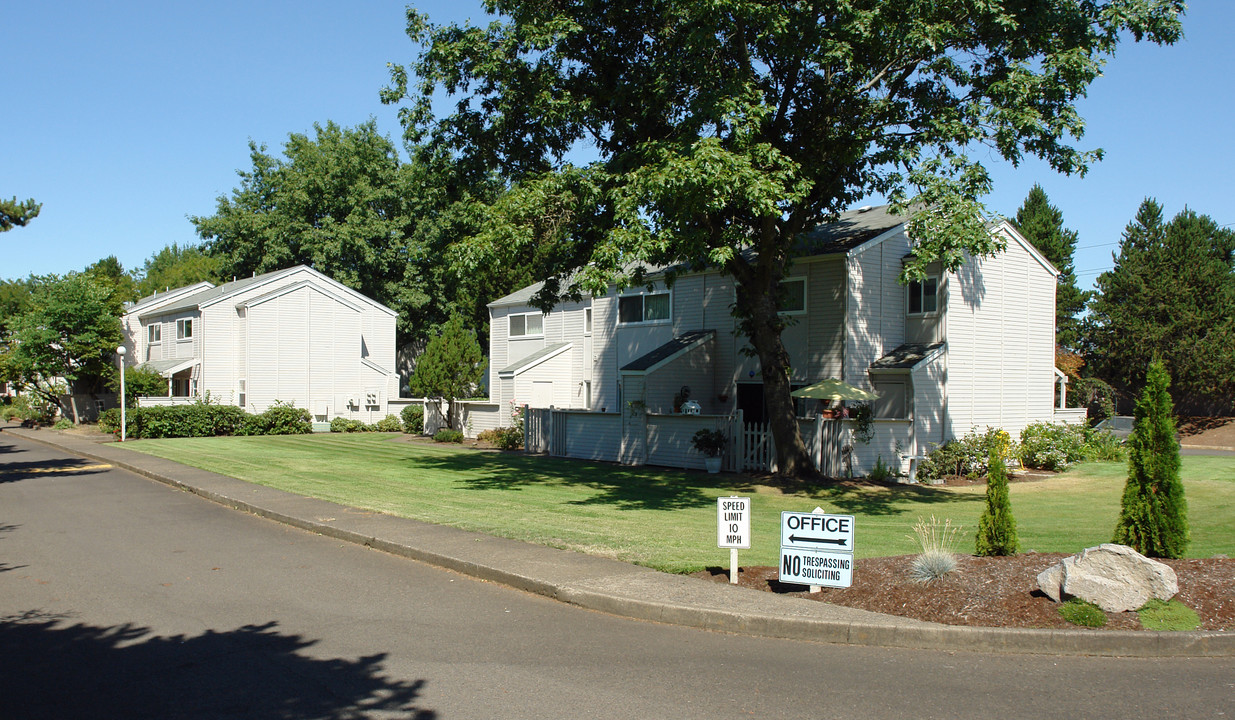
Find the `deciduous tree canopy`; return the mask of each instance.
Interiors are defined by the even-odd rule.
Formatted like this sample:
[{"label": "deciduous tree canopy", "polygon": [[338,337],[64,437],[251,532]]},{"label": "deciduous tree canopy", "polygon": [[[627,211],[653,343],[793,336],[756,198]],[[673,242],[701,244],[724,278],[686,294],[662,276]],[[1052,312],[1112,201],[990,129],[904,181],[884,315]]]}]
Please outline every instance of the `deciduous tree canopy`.
[{"label": "deciduous tree canopy", "polygon": [[[535,256],[548,281],[538,301],[546,308],[561,298],[642,281],[644,268],[669,267],[669,279],[684,269],[718,268],[737,282],[736,316],[758,355],[781,472],[796,474],[810,468],[794,417],[777,298],[800,234],[868,195],[883,194],[902,207],[925,207],[909,223],[920,244],[905,274],[918,277],[929,261],[954,269],[967,255],[994,252],[977,200],[990,189],[990,178],[977,157],[993,152],[1014,162],[1032,154],[1062,173],[1083,172],[1100,153],[1074,147],[1084,128],[1075,106],[1124,35],[1170,43],[1180,37],[1179,0],[1059,0],[1028,3],[1005,0],[925,0],[785,3],[748,0],[487,0],[495,21],[483,27],[431,25],[425,16],[409,9],[407,31],[421,52],[412,67],[394,66],[384,102],[405,104],[400,113],[410,147],[453,152],[463,178],[499,172],[513,184],[488,214],[486,228],[456,256],[476,266]],[[440,90],[452,95],[453,111],[443,116],[435,112]],[[598,159],[574,165],[584,153]]]},{"label": "deciduous tree canopy", "polygon": [[205,252],[220,262],[215,270],[225,278],[272,271],[302,263],[398,311],[399,343],[425,339],[456,310],[483,334],[487,329],[486,302],[532,281],[524,262],[475,268],[456,274],[445,260],[444,248],[461,236],[472,233],[483,212],[483,203],[490,200],[499,188],[483,173],[464,183],[443,174],[449,159],[426,152],[419,152],[412,163],[401,163],[394,143],[378,133],[374,120],[351,129],[331,123],[315,126],[315,135],[290,134],[281,159],[266,152],[265,147],[250,143],[252,170],[239,172],[242,182],[230,197],[220,197],[214,216],[190,218],[205,241]]},{"label": "deciduous tree canopy", "polygon": [[72,385],[79,381],[97,381],[114,373],[115,350],[122,340],[121,324],[115,313],[111,287],[88,273],[72,273],[62,278],[52,276],[37,279],[33,286],[29,309],[10,323],[11,333],[8,346],[0,360],[0,373],[10,380],[30,388],[58,405],[57,382],[62,379]]},{"label": "deciduous tree canopy", "polygon": [[182,247],[174,243],[153,254],[146,260],[143,267],[135,273],[139,278],[137,282],[138,294],[143,297],[170,289],[188,286],[203,281],[218,283],[227,279],[221,272],[222,259],[205,254],[200,247],[192,245]]}]

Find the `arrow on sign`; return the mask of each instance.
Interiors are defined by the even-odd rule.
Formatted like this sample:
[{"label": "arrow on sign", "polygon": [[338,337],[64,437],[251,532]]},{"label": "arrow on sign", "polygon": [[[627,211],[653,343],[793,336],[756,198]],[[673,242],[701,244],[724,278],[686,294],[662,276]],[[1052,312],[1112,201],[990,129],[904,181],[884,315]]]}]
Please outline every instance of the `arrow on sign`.
[{"label": "arrow on sign", "polygon": [[833,539],[827,538],[819,538],[804,536],[789,535],[789,539],[793,542],[811,542],[829,544],[843,546],[847,543],[844,538],[837,538]]}]

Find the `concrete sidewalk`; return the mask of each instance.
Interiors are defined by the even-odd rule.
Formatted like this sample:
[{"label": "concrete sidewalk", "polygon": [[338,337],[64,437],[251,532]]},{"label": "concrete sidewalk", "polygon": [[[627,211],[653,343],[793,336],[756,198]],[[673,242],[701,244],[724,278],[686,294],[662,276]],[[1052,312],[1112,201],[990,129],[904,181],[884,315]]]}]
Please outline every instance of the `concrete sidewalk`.
[{"label": "concrete sidewalk", "polygon": [[1154,657],[1235,656],[1235,633],[1007,629],[939,625],[664,573],[612,560],[361,510],[256,485],[73,434],[44,429],[34,430],[8,425],[3,432],[119,467],[229,506],[302,529],[398,555],[583,607],[626,617],[742,634],[869,646],[1010,653]]}]

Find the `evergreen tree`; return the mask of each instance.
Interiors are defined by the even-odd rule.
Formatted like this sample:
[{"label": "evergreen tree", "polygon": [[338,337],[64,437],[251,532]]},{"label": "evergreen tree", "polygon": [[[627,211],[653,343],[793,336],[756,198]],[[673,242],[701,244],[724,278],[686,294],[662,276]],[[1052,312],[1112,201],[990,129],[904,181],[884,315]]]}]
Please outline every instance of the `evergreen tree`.
[{"label": "evergreen tree", "polygon": [[16,227],[21,227],[26,225],[39,214],[42,205],[31,199],[19,203],[15,196],[11,200],[0,200],[0,232],[4,232]]},{"label": "evergreen tree", "polygon": [[1131,392],[1144,386],[1143,371],[1153,359],[1160,359],[1173,380],[1174,401],[1198,412],[1224,412],[1235,400],[1235,267],[1235,232],[1221,227],[1210,218],[1185,209],[1169,222],[1164,222],[1162,206],[1147,198],[1126,230],[1113,269],[1097,278],[1100,295],[1091,303],[1091,364],[1096,374],[1117,387]]},{"label": "evergreen tree", "polygon": [[[441,328],[439,334],[430,340],[424,352],[419,358],[408,383],[413,394],[438,400],[439,411],[443,400],[452,403],[455,399],[468,396],[475,392],[487,366],[475,333],[465,328],[462,317],[456,314]],[[454,411],[446,416],[448,427],[454,427]]]},{"label": "evergreen tree", "polygon": [[1129,474],[1122,498],[1121,511],[1113,541],[1128,546],[1149,557],[1181,558],[1189,541],[1186,501],[1180,475],[1180,455],[1171,399],[1168,393],[1170,378],[1162,362],[1156,360],[1150,364],[1147,374],[1147,385],[1136,405],[1133,432],[1128,441],[1129,457]]},{"label": "evergreen tree", "polygon": [[1063,228],[1062,212],[1050,204],[1045,192],[1040,185],[1035,184],[1017,213],[1014,223],[1017,228],[1033,245],[1060,273],[1056,293],[1056,344],[1068,350],[1077,350],[1081,340],[1081,330],[1078,315],[1084,310],[1090,294],[1077,286],[1073,260],[1077,239],[1077,232]]},{"label": "evergreen tree", "polygon": [[1011,510],[1008,479],[1006,465],[1001,453],[992,450],[989,459],[985,508],[980,518],[976,538],[976,556],[1005,556],[1017,554],[1018,549],[1016,523]]}]

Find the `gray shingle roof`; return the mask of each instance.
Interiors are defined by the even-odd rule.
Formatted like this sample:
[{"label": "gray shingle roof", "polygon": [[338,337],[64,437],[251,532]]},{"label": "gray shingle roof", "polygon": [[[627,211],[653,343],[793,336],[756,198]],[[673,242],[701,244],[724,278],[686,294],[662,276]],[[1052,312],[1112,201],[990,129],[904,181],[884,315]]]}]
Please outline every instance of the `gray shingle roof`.
[{"label": "gray shingle roof", "polygon": [[835,221],[818,227],[806,233],[800,238],[797,252],[799,256],[810,256],[832,254],[847,252],[905,223],[908,219],[908,215],[893,215],[890,211],[890,204],[845,212]]},{"label": "gray shingle roof", "polygon": [[714,336],[716,330],[697,330],[684,333],[620,368],[622,372],[646,372],[654,367],[690,350]]},{"label": "gray shingle roof", "polygon": [[906,343],[896,348],[877,360],[870,366],[870,370],[881,370],[910,369],[933,355],[945,345],[942,341],[934,344]]},{"label": "gray shingle roof", "polygon": [[163,315],[196,308],[205,303],[240,291],[248,287],[262,282],[273,276],[286,273],[294,268],[285,269],[241,279],[194,293],[170,305],[153,310],[150,315]]},{"label": "gray shingle roof", "polygon": [[571,346],[571,343],[554,343],[546,346],[540,350],[528,356],[522,358],[508,365],[499,371],[499,375],[515,374],[522,369],[533,366],[544,360],[557,354],[561,351]]}]

